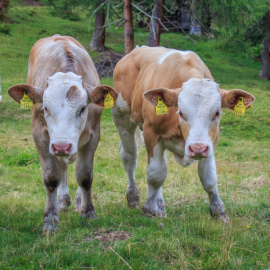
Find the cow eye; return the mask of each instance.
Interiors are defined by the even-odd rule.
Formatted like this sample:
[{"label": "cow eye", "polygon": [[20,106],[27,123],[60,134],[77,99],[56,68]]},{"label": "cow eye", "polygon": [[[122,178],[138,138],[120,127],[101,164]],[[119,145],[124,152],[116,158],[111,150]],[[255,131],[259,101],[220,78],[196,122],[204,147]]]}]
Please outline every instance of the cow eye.
[{"label": "cow eye", "polygon": [[46,115],[50,115],[49,110],[48,111],[47,107],[43,107],[43,109]]},{"label": "cow eye", "polygon": [[86,106],[82,107],[78,115],[80,116],[85,112]]},{"label": "cow eye", "polygon": [[217,111],[212,119],[212,120],[216,120],[216,118],[218,118],[220,116],[221,112],[219,111]]},{"label": "cow eye", "polygon": [[179,113],[180,118],[186,121],[186,119],[181,110],[178,110],[178,115]]}]

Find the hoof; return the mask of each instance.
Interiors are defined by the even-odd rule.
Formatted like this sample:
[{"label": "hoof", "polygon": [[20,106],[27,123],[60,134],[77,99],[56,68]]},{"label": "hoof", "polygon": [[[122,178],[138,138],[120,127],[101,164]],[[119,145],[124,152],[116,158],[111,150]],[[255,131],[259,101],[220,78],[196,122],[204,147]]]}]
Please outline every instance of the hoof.
[{"label": "hoof", "polygon": [[164,200],[160,199],[158,199],[156,204],[150,201],[151,202],[146,202],[146,204],[144,205],[142,214],[151,217],[167,217],[167,214],[165,208]]},{"label": "hoof", "polygon": [[211,210],[210,212],[211,216],[216,219],[221,221],[227,224],[228,222],[229,224],[229,218],[226,213],[220,213],[216,214],[215,212],[215,214],[211,213]]},{"label": "hoof", "polygon": [[64,212],[68,211],[68,210],[70,203],[70,196],[68,195],[60,197],[57,198],[57,204],[58,208],[60,211],[64,211]]},{"label": "hoof", "polygon": [[226,213],[225,208],[223,202],[222,204],[216,205],[217,204],[210,205],[210,213],[213,218],[220,220],[225,223],[228,223],[229,222],[229,218]]},{"label": "hoof", "polygon": [[128,206],[128,207],[133,208],[139,208],[139,192],[138,188],[128,188],[127,191],[126,195]]},{"label": "hoof", "polygon": [[81,213],[81,217],[85,219],[95,218],[99,218],[98,217],[95,212],[95,210],[90,210],[92,211],[82,212]]},{"label": "hoof", "polygon": [[53,214],[49,214],[48,216],[44,218],[43,233],[41,234],[47,236],[51,233],[49,232],[56,232],[58,227],[59,220],[59,216]]}]

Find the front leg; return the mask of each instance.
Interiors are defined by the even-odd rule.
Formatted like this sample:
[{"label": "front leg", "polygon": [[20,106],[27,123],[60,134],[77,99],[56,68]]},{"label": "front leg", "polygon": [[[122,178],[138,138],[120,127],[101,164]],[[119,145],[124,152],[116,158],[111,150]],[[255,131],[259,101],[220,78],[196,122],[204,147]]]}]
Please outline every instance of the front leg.
[{"label": "front leg", "polygon": [[60,161],[61,168],[63,172],[63,177],[57,190],[57,201],[58,209],[61,211],[68,211],[68,208],[70,204],[70,198],[68,186],[67,173],[67,165],[64,161]]},{"label": "front leg", "polygon": [[[153,151],[153,155],[149,157],[149,163],[147,171],[148,193],[148,198],[145,204],[143,209],[143,213],[149,216],[166,217],[167,215],[166,213],[164,200],[162,192],[162,186],[166,178],[167,174],[167,169],[166,162],[164,158],[165,152],[165,148],[161,142],[159,142],[154,146]],[[150,151],[147,153],[151,155]],[[149,150],[149,146],[148,148],[147,150]]]},{"label": "front leg", "polygon": [[210,205],[210,212],[213,217],[218,218],[227,223],[229,219],[226,213],[224,205],[219,196],[217,184],[217,177],[215,159],[214,155],[211,156],[205,159],[200,160],[198,165],[198,169],[199,177],[204,188],[207,193],[208,193]]},{"label": "front leg", "polygon": [[75,211],[80,211],[82,217],[87,218],[95,218],[96,216],[95,209],[93,203],[92,204],[91,190],[93,179],[93,163],[94,155],[99,139],[99,128],[98,131],[91,133],[89,142],[85,145],[84,145],[82,149],[78,151],[77,157],[76,172],[76,179],[79,186],[76,193],[75,200]]},{"label": "front leg", "polygon": [[46,160],[42,162],[43,176],[43,181],[46,188],[47,197],[46,200],[46,205],[44,213],[43,235],[48,235],[51,231],[54,232],[56,231],[58,226],[59,220],[59,211],[58,211],[56,198],[57,194],[57,189],[60,183],[64,173],[60,168],[59,163],[56,159],[55,157],[51,156],[51,158]]}]

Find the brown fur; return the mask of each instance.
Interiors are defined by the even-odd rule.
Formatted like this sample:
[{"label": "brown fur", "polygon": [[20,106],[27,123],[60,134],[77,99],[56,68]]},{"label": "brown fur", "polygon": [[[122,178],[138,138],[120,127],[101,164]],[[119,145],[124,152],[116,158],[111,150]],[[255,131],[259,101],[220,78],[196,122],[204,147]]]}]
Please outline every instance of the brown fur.
[{"label": "brown fur", "polygon": [[[214,80],[209,70],[197,54],[193,53],[188,54],[188,57],[184,56],[179,53],[175,53],[167,57],[160,66],[158,63],[160,56],[170,50],[162,47],[153,48],[147,47],[137,48],[120,60],[115,69],[114,74],[114,88],[121,94],[124,101],[126,101],[131,111],[131,120],[137,124],[144,123],[144,134],[146,147],[150,158],[153,153],[153,148],[160,138],[169,139],[174,137],[180,139],[186,136],[187,138],[188,131],[182,131],[180,125],[177,113],[177,96],[181,90],[182,84],[191,78],[208,78]],[[162,90],[160,95],[164,100],[165,105],[167,99],[175,105],[169,109],[169,114],[165,115],[157,116],[154,110],[154,106],[144,99],[143,96],[146,91],[155,88],[166,88],[171,89],[171,96],[165,97]],[[147,95],[151,95],[150,90]],[[153,100],[153,104],[158,101]]]},{"label": "brown fur", "polygon": [[68,91],[66,97],[69,102],[75,101],[80,99],[81,97],[81,92],[76,86],[72,86]]}]

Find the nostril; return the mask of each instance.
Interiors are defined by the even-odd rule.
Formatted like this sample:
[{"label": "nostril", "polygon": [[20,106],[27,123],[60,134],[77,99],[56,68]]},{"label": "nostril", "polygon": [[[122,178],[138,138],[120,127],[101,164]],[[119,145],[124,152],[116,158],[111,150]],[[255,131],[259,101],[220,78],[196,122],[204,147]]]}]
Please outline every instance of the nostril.
[{"label": "nostril", "polygon": [[208,155],[209,148],[207,145],[203,150],[202,155],[204,156],[202,157],[207,157]]},{"label": "nostril", "polygon": [[52,149],[55,154],[59,153],[58,152],[56,147],[55,144],[52,144]]},{"label": "nostril", "polygon": [[189,146],[188,150],[189,149],[190,156],[193,157],[195,156],[195,152],[193,147]]},{"label": "nostril", "polygon": [[65,150],[65,153],[68,154],[70,153],[72,146],[70,143],[69,146],[68,144]]}]

